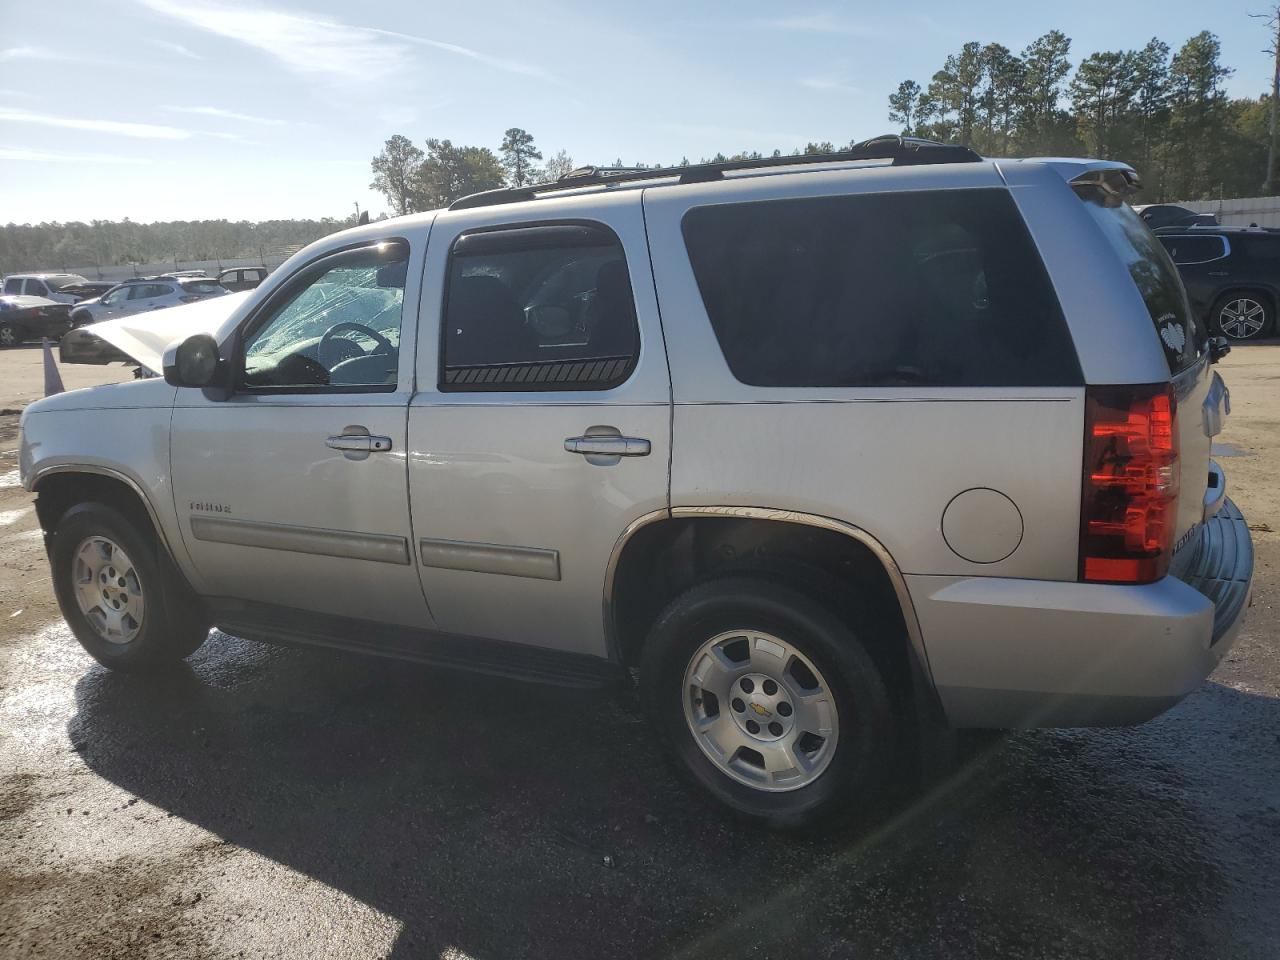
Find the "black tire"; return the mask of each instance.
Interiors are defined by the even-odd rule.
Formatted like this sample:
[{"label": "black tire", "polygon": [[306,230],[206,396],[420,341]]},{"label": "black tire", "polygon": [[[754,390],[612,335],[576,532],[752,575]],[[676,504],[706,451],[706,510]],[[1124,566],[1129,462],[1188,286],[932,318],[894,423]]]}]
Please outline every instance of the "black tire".
[{"label": "black tire", "polygon": [[[55,524],[48,546],[54,588],[63,616],[84,649],[102,665],[114,670],[142,672],[181,660],[195,651],[206,639],[210,626],[206,613],[149,528],[142,530],[114,507],[92,501],[71,508]],[[119,545],[131,561],[146,604],[136,636],[126,642],[112,642],[103,637],[81,610],[76,594],[75,563],[80,546],[91,537],[103,537]]]},{"label": "black tire", "polygon": [[22,342],[22,336],[17,326],[10,322],[0,321],[0,349],[4,349],[17,346]]},{"label": "black tire", "polygon": [[[778,829],[796,829],[832,819],[870,819],[882,809],[889,777],[889,764],[900,737],[885,680],[858,638],[859,625],[848,623],[801,591],[757,577],[736,577],[701,583],[672,601],[656,621],[646,640],[641,663],[641,694],[646,713],[682,773],[710,796],[750,820]],[[786,792],[771,792],[744,784],[723,771],[698,747],[685,716],[685,674],[699,646],[722,631],[760,630],[785,639],[814,664],[830,688],[839,717],[835,750],[826,769],[810,783]]]},{"label": "black tire", "polygon": [[[1235,342],[1249,342],[1262,339],[1271,335],[1275,327],[1275,311],[1271,301],[1268,297],[1248,291],[1238,291],[1222,295],[1216,300],[1210,312],[1210,329],[1216,334],[1222,335]],[[1244,328],[1227,312],[1237,304],[1248,300],[1261,308],[1262,326],[1252,333],[1244,332]]]}]

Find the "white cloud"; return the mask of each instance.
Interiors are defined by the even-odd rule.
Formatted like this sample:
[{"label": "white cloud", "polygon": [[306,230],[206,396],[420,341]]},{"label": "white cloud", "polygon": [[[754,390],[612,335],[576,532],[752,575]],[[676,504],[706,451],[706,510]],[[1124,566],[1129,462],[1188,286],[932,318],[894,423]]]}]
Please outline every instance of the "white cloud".
[{"label": "white cloud", "polygon": [[149,164],[151,159],[143,157],[129,157],[105,154],[79,154],[32,150],[0,146],[0,161],[65,162],[92,164]]},{"label": "white cloud", "polygon": [[150,38],[145,41],[155,47],[186,58],[198,60],[205,58],[191,50],[182,44],[167,40],[155,38]]},{"label": "white cloud", "polygon": [[33,112],[16,108],[0,107],[0,122],[11,122],[118,135],[137,138],[177,140],[190,138],[191,134],[188,130],[168,126],[107,120],[76,118]]},{"label": "white cloud", "polygon": [[64,54],[46,48],[35,46],[19,46],[0,50],[0,61],[15,61],[19,60],[36,61],[64,61],[74,59]]},{"label": "white cloud", "polygon": [[211,106],[196,106],[192,107],[176,106],[166,106],[162,108],[167,111],[181,113],[212,117],[246,123],[250,123],[268,126],[275,126],[284,125],[286,121],[278,119],[263,117]]},{"label": "white cloud", "polygon": [[814,76],[804,77],[799,80],[800,84],[809,89],[820,92],[833,92],[852,95],[862,95],[863,91],[857,87],[849,84],[839,77],[829,76]]},{"label": "white cloud", "polygon": [[785,31],[858,36],[875,36],[879,31],[868,26],[839,18],[829,12],[824,11],[781,18],[757,21],[758,25],[766,28]]},{"label": "white cloud", "polygon": [[470,48],[419,36],[375,28],[352,25],[306,13],[216,0],[138,0],[143,6],[191,26],[252,47],[278,60],[287,70],[306,75],[322,75],[345,81],[374,81],[394,75],[413,65],[415,46],[436,49],[505,71],[532,76],[547,76],[542,69],[516,61],[495,57]]}]

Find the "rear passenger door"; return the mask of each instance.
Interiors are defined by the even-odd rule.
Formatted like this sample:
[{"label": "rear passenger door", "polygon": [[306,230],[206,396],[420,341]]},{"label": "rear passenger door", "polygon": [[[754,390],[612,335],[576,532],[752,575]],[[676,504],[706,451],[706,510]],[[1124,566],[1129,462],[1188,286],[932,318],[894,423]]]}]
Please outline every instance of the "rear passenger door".
[{"label": "rear passenger door", "polygon": [[435,222],[428,250],[416,393],[409,410],[409,482],[415,541],[425,593],[438,626],[452,633],[604,656],[603,583],[614,544],[630,522],[668,505],[670,390],[638,190],[617,195],[556,202],[556,217],[546,215],[548,201],[444,213]]}]

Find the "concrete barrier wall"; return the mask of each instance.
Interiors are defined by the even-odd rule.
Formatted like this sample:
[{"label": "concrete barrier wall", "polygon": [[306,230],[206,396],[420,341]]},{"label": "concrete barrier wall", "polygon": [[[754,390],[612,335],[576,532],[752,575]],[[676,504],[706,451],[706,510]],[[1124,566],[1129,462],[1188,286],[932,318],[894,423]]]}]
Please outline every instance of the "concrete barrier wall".
[{"label": "concrete barrier wall", "polygon": [[152,276],[179,270],[203,270],[210,276],[216,277],[221,270],[226,268],[264,266],[272,271],[287,259],[288,254],[268,255],[262,257],[197,261],[173,260],[151,263],[101,267],[96,266],[57,268],[57,272],[68,272],[78,274],[92,280],[121,281],[142,276]]},{"label": "concrete barrier wall", "polygon": [[1222,225],[1233,226],[1243,226],[1256,225],[1262,227],[1280,227],[1280,197],[1267,197],[1245,198],[1205,201],[1173,201],[1176,205],[1184,207],[1197,213],[1213,213]]}]

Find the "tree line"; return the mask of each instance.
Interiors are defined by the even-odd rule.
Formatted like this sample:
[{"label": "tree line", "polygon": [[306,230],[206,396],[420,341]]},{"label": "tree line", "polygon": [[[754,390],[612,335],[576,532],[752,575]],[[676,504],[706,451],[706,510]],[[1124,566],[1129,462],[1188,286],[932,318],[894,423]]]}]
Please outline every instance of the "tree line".
[{"label": "tree line", "polygon": [[1230,99],[1222,84],[1235,71],[1221,62],[1219,40],[1206,30],[1190,38],[1175,52],[1157,37],[1138,49],[1092,52],[1072,67],[1070,37],[1052,29],[1017,54],[1001,44],[970,41],[948,57],[926,86],[908,78],[888,97],[889,119],[905,133],[966,145],[987,156],[1082,155],[1128,162],[1140,173],[1144,187],[1140,199],[1148,202],[1260,195],[1268,181],[1267,158],[1271,96]]},{"label": "tree line", "polygon": [[[1142,202],[1252,196],[1270,192],[1268,153],[1272,97],[1230,98],[1222,87],[1234,69],[1222,63],[1218,37],[1203,30],[1174,50],[1157,37],[1138,49],[1094,51],[1073,64],[1070,37],[1052,29],[1017,53],[998,43],[965,42],[924,84],[907,78],[888,97],[888,120],[902,133],[967,145],[988,156],[1082,155],[1129,162],[1143,180]],[[248,221],[205,220],[141,224],[127,220],[0,226],[0,271],[169,261],[190,261],[278,255],[355,223],[355,216],[343,219]],[[496,150],[428,137],[420,146],[401,133],[390,137],[372,161],[373,188],[384,195],[394,215],[442,207],[469,193],[554,180],[574,169],[574,161],[564,149],[546,157],[529,132],[516,126],[504,132]],[[786,154],[832,153],[878,131],[864,131],[844,145],[821,140],[791,147]],[[757,150],[701,157],[699,163],[761,158]],[[662,168],[662,164],[616,160],[609,167]],[[690,164],[684,156],[672,166]]]},{"label": "tree line", "polygon": [[[1017,54],[1000,43],[965,42],[924,85],[905,79],[888,98],[888,119],[901,133],[970,146],[985,156],[1086,156],[1127,161],[1143,176],[1142,202],[1259,195],[1270,188],[1267,167],[1271,97],[1229,99],[1222,86],[1234,70],[1221,63],[1219,40],[1206,30],[1188,39],[1176,52],[1157,37],[1138,50],[1097,51],[1072,64],[1070,37],[1052,29]],[[554,180],[573,169],[574,163],[563,149],[541,166],[542,154],[526,129],[508,128],[497,151],[481,146],[455,146],[450,140],[426,139],[423,148],[397,133],[373,160],[373,189],[384,194],[396,214],[442,207],[469,193]],[[785,152],[775,148],[770,156],[827,153],[845,149],[864,137],[854,137],[847,144],[813,141]],[[762,158],[758,150],[702,157],[700,163]],[[635,162],[626,167],[659,169],[664,165]],[[690,164],[686,156],[672,166]]]},{"label": "tree line", "polygon": [[245,221],[212,220],[139,223],[128,220],[7,225],[0,228],[0,273],[39,269],[82,269],[138,263],[184,262],[252,257],[277,258],[319,238],[355,224],[355,215],[344,219]]}]

